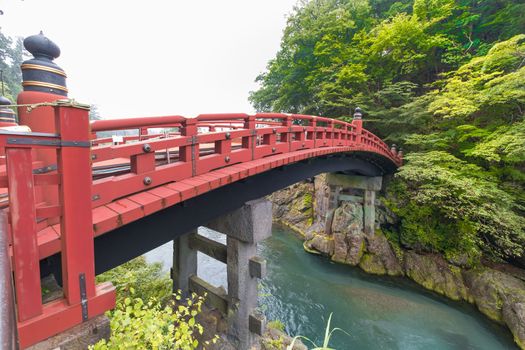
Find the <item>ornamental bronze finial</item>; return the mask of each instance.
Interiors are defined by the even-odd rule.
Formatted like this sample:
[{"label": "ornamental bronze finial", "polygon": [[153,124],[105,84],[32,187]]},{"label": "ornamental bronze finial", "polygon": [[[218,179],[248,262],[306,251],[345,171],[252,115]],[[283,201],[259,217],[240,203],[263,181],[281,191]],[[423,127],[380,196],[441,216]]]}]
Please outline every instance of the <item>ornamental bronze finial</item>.
[{"label": "ornamental bronze finial", "polygon": [[36,91],[49,93],[63,96],[67,96],[66,77],[65,71],[52,61],[60,56],[60,48],[40,31],[39,34],[30,36],[25,39],[23,43],[25,48],[34,56],[34,58],[23,62],[21,66],[23,79],[22,85],[25,91]]}]

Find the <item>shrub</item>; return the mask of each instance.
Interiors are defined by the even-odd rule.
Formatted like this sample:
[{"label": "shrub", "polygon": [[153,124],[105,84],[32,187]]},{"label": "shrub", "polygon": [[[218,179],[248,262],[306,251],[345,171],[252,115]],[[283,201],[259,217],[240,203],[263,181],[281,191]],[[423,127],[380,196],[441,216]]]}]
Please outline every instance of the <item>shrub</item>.
[{"label": "shrub", "polygon": [[[183,301],[180,292],[172,294],[172,282],[168,275],[162,272],[162,263],[148,264],[144,257],[139,257],[96,277],[98,282],[110,281],[115,285],[117,292],[117,304],[115,310],[107,312],[110,319],[111,336],[109,340],[101,340],[89,349],[94,350],[141,349],[161,350],[166,349],[174,349],[187,350],[201,348],[197,338],[203,333],[203,328],[196,320],[196,316],[200,313],[204,298],[195,294]],[[212,342],[217,341],[215,336]],[[204,346],[210,342],[204,342]]]},{"label": "shrub", "polygon": [[[183,303],[181,301],[180,293],[176,293],[175,298],[178,302],[172,301],[163,307],[156,299],[151,299],[146,303],[140,298],[127,297],[117,304],[117,308],[111,313],[111,336],[109,340],[102,340],[89,349],[96,350],[139,349],[150,349],[154,350],[169,349],[191,350],[200,346],[197,337],[203,333],[203,327],[194,319],[200,312],[204,298],[194,294]],[[133,295],[134,291],[132,287],[129,292]]]},{"label": "shrub", "polygon": [[97,283],[111,281],[116,288],[117,292],[117,303],[132,296],[130,290],[134,290],[133,297],[148,301],[152,299],[158,300],[161,304],[165,304],[171,297],[172,293],[172,282],[168,274],[163,272],[161,263],[147,264],[145,257],[141,256],[123,264],[98,276],[97,277]]},{"label": "shrub", "polygon": [[408,162],[396,173],[396,180],[389,186],[388,207],[402,218],[400,231],[402,243],[433,251],[438,251],[452,256],[466,252],[470,258],[476,258],[483,252],[502,259],[522,255],[525,242],[525,220],[519,214],[513,195],[501,189],[495,176],[478,166],[459,159],[451,154],[443,151],[410,153],[406,158]]}]

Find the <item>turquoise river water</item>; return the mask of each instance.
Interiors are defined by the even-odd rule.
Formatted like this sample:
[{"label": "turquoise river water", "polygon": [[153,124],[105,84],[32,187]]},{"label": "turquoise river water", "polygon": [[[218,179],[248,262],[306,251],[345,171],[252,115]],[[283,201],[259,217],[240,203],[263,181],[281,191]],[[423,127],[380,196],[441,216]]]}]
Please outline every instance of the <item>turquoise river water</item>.
[{"label": "turquoise river water", "polygon": [[[403,278],[377,277],[366,274],[357,268],[332,263],[328,259],[306,253],[302,247],[302,242],[288,230],[275,225],[273,236],[260,245],[260,253],[268,261],[268,276],[262,281],[259,302],[261,308],[269,320],[278,319],[284,323],[289,334],[306,336],[321,346],[328,316],[333,312],[332,327],[340,327],[350,334],[336,333],[331,340],[330,346],[339,350],[353,349],[364,350],[392,349],[407,350],[417,349],[452,350],[481,349],[485,350],[516,349],[509,331],[487,320],[470,305],[452,302],[424,290],[415,284]],[[214,285],[226,285],[225,265],[199,253],[199,275]],[[166,268],[171,265],[171,245],[167,244],[147,254],[148,261],[163,261]],[[201,228],[199,233],[224,243],[224,236]]]}]

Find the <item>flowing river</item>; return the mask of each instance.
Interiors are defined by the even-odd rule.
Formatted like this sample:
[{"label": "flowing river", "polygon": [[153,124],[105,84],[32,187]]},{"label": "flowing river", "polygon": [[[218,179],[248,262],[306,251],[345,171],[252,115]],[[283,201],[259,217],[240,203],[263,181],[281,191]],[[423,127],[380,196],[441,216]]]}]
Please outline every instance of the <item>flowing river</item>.
[{"label": "flowing river", "polygon": [[[366,274],[359,269],[332,263],[328,259],[306,253],[303,249],[301,241],[287,229],[275,225],[272,238],[260,244],[260,254],[268,261],[268,276],[262,281],[259,301],[260,307],[270,321],[277,319],[285,323],[287,333],[294,335],[305,335],[321,346],[329,314],[333,313],[332,326],[345,330],[349,335],[336,331],[330,343],[331,347],[340,350],[352,349],[361,350],[393,349],[406,350],[416,349],[449,350],[483,349],[489,350],[516,349],[509,331],[487,320],[470,305],[452,302],[428,292],[410,281],[402,278],[378,277]],[[226,285],[226,270],[225,265],[199,253],[199,276],[216,285]],[[167,244],[145,255],[149,261],[162,261],[167,270],[171,264],[173,245]],[[200,228],[199,233],[224,243],[224,235]]]}]

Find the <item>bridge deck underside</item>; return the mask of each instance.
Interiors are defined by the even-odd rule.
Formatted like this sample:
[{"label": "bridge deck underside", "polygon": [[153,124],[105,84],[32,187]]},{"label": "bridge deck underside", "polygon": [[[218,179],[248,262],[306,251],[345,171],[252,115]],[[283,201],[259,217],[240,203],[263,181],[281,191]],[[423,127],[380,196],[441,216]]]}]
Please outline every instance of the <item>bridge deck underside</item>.
[{"label": "bridge deck underside", "polygon": [[[93,216],[95,239],[95,254],[96,274],[101,273],[174,239],[217,217],[240,207],[247,201],[262,197],[297,182],[325,172],[342,172],[372,176],[377,176],[392,172],[395,166],[390,160],[374,153],[356,150],[355,147],[327,147],[273,156],[241,164],[231,166],[189,179],[164,185],[117,200],[111,203],[94,209]],[[52,272],[60,276],[60,224],[47,227],[39,232],[38,241],[42,262],[42,275]]]}]

